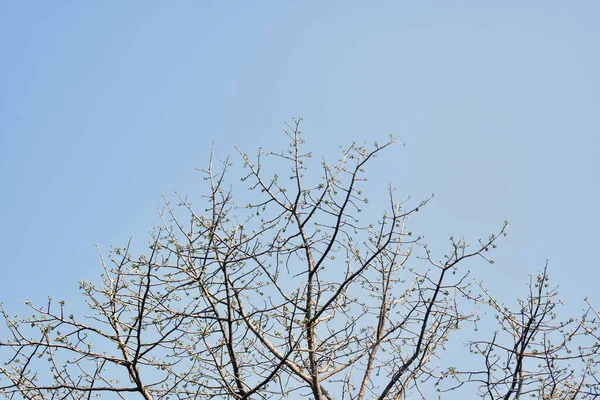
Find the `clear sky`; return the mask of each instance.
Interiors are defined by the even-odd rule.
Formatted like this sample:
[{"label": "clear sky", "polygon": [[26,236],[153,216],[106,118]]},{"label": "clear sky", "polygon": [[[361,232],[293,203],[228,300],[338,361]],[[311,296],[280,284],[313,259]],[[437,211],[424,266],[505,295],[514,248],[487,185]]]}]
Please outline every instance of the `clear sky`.
[{"label": "clear sky", "polygon": [[424,233],[436,252],[444,253],[447,237],[463,235],[472,241],[498,230],[506,218],[511,224],[508,237],[501,241],[494,266],[475,262],[468,266],[505,301],[523,293],[528,275],[540,269],[548,258],[552,277],[577,315],[587,294],[600,306],[598,258],[600,163],[600,5],[599,1],[455,2],[371,2],[329,1],[202,2],[198,1],[52,2],[1,1],[0,6],[0,229],[0,298],[10,310],[17,299],[43,299],[47,294],[76,301],[78,279],[96,277],[100,270],[94,243],[108,251],[110,245],[123,245],[131,235],[142,246],[151,228],[159,223],[157,212],[162,206],[161,195],[194,194],[202,190],[202,178],[194,169],[204,167],[213,141],[217,159],[234,152],[235,145],[251,153],[259,146],[279,148],[285,143],[280,129],[295,116],[301,116],[308,147],[335,160],[338,146],[396,136],[407,146],[394,148],[372,166],[372,199],[384,199],[386,182],[392,182],[401,196],[412,196],[415,202],[434,192],[434,202],[410,222],[412,231]]}]

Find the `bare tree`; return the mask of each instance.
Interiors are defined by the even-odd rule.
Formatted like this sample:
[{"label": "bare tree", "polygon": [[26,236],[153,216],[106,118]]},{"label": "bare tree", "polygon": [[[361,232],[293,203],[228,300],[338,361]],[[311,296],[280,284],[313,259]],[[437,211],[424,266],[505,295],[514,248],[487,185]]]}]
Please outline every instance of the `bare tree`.
[{"label": "bare tree", "polygon": [[[307,396],[317,399],[402,399],[410,395],[424,398],[429,389],[452,390],[474,382],[483,397],[510,399],[529,392],[548,399],[592,397],[599,393],[595,375],[597,344],[574,349],[569,342],[581,336],[598,338],[591,308],[582,319],[554,324],[554,302],[545,271],[532,286],[530,296],[515,313],[499,305],[484,288],[472,284],[468,271],[458,267],[469,257],[493,263],[486,255],[508,228],[506,222],[498,232],[470,248],[464,240],[451,238],[449,253],[439,262],[421,239],[406,228],[407,219],[430,200],[411,207],[396,200],[390,186],[388,210],[377,221],[363,222],[358,217],[366,199],[364,169],[372,159],[395,142],[393,138],[370,149],[354,144],[344,150],[338,163],[321,162],[321,179],[306,173],[312,156],[304,151],[298,120],[286,130],[291,148],[279,153],[260,150],[256,158],[239,151],[245,172],[234,186],[229,179],[230,159],[214,170],[212,158],[204,174],[208,189],[199,208],[179,195],[175,205],[166,200],[161,226],[153,233],[147,254],[134,258],[130,245],[114,249],[106,260],[101,256],[103,270],[100,283],[79,282],[91,314],[80,319],[69,313],[63,301],[39,306],[27,302],[34,316],[26,318],[12,317],[2,308],[6,324],[0,343],[5,362],[0,369],[0,392],[9,398],[89,398],[96,395],[124,398],[192,398],[269,399]],[[501,331],[487,341],[473,341],[471,349],[484,357],[484,368],[465,372],[447,366],[437,357],[454,332],[480,319],[471,306],[484,304],[497,312]],[[569,370],[561,362],[584,362],[583,370]],[[506,347],[499,341],[501,334],[511,335],[515,344]],[[530,369],[529,360],[540,361],[541,374]]]},{"label": "bare tree", "polygon": [[459,384],[450,387],[451,390],[465,383],[478,383],[480,396],[487,399],[518,399],[525,396],[543,399],[572,399],[600,397],[600,387],[596,370],[599,360],[600,337],[598,333],[598,314],[589,303],[579,319],[569,318],[562,320],[558,317],[557,308],[563,303],[556,300],[557,290],[550,285],[546,266],[536,277],[532,277],[529,283],[529,292],[526,300],[518,300],[518,309],[513,311],[508,306],[502,305],[484,288],[485,300],[491,308],[500,328],[491,335],[491,339],[475,340],[469,344],[470,352],[483,359],[483,368],[461,371],[453,369],[448,372]]}]

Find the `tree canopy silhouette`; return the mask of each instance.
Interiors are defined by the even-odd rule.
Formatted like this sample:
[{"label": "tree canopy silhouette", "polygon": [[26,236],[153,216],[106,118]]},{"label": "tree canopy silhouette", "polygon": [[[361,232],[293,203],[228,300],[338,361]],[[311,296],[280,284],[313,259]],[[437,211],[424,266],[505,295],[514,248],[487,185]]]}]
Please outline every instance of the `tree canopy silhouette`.
[{"label": "tree canopy silhouette", "polygon": [[[421,237],[409,231],[406,220],[430,200],[411,205],[409,200],[398,202],[394,188],[389,187],[387,210],[376,220],[365,221],[358,216],[368,200],[365,193],[366,169],[372,159],[395,143],[395,139],[371,147],[351,144],[336,163],[320,162],[315,173],[312,154],[306,151],[297,120],[285,129],[291,147],[280,152],[260,150],[256,158],[239,151],[244,173],[234,179],[229,158],[215,168],[212,158],[203,172],[206,184],[200,206],[179,195],[175,204],[166,198],[162,224],[153,232],[147,253],[134,257],[130,245],[114,249],[106,259],[101,255],[103,269],[99,283],[80,281],[81,294],[90,310],[84,316],[74,316],[63,301],[37,305],[27,302],[33,315],[18,318],[1,309],[6,323],[0,334],[0,393],[9,398],[88,398],[94,396],[154,399],[271,399],[308,397],[316,399],[380,399],[431,398],[432,393],[465,390],[487,399],[517,399],[529,395],[541,399],[596,398],[600,393],[597,377],[598,349],[598,316],[590,303],[578,318],[559,319],[555,287],[550,286],[546,268],[529,282],[529,290],[514,310],[503,304],[464,270],[464,260],[471,258],[492,264],[488,255],[506,233],[507,221],[492,235],[469,246],[463,238],[451,238],[446,255],[439,261]],[[470,341],[460,361],[441,354],[457,334]],[[465,329],[476,327],[483,314],[495,317],[496,330],[486,337],[484,331]]]}]

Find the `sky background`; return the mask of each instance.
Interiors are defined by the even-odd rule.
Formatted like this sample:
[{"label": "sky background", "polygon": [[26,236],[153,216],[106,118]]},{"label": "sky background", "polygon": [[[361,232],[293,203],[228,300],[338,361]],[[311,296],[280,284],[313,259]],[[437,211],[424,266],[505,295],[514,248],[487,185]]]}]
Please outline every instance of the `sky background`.
[{"label": "sky background", "polygon": [[235,145],[253,154],[258,146],[280,150],[285,145],[284,122],[301,115],[308,148],[334,162],[340,147],[353,141],[370,143],[394,135],[407,146],[396,146],[371,165],[369,189],[370,199],[384,206],[387,182],[392,182],[401,198],[410,196],[415,203],[435,192],[435,200],[410,222],[411,230],[425,235],[437,255],[447,250],[447,237],[464,235],[471,243],[500,229],[504,220],[511,221],[508,237],[499,242],[495,266],[475,261],[467,266],[504,302],[525,294],[527,280],[549,260],[550,272],[572,314],[579,315],[586,294],[600,307],[598,257],[600,158],[600,3],[595,1],[465,2],[312,2],[168,2],[148,1],[108,2],[1,2],[0,7],[0,242],[0,299],[10,311],[19,309],[16,300],[42,300],[49,295],[76,303],[79,279],[95,279],[101,271],[95,243],[107,252],[111,245],[123,246],[131,235],[135,246],[144,247],[162,206],[161,195],[195,194],[203,190],[202,176],[194,169],[206,166],[212,142],[217,160],[235,152]]}]

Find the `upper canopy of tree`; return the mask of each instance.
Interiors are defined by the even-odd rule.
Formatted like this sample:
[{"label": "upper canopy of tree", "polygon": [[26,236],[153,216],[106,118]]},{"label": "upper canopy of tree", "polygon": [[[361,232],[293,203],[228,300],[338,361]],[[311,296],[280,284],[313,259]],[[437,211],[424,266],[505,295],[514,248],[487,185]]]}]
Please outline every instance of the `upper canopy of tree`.
[{"label": "upper canopy of tree", "polygon": [[[33,314],[27,318],[14,317],[2,309],[7,326],[0,331],[0,392],[8,398],[88,398],[95,395],[123,398],[193,398],[268,399],[310,397],[316,399],[366,399],[435,398],[434,393],[465,393],[489,399],[516,399],[528,394],[541,399],[596,398],[600,393],[597,377],[598,341],[596,312],[589,306],[578,319],[558,320],[556,290],[550,286],[546,269],[532,279],[525,297],[515,311],[505,306],[468,275],[463,262],[470,258],[486,263],[494,262],[487,256],[508,228],[505,222],[496,233],[469,246],[463,238],[451,238],[446,255],[440,260],[407,225],[408,218],[427,202],[398,201],[391,186],[387,194],[388,208],[376,219],[363,221],[361,209],[367,202],[365,183],[369,161],[395,143],[393,139],[370,147],[354,144],[343,150],[337,163],[315,162],[305,148],[297,120],[285,130],[291,146],[280,153],[261,150],[255,158],[239,151],[243,169],[232,172],[229,158],[215,168],[212,157],[204,171],[205,184],[199,206],[178,195],[176,205],[166,200],[161,226],[154,231],[146,254],[134,257],[130,245],[114,249],[103,263],[100,283],[80,282],[81,294],[89,309],[83,316],[74,316],[65,303],[28,304]],[[489,334],[475,328],[485,312],[496,325]]]}]

